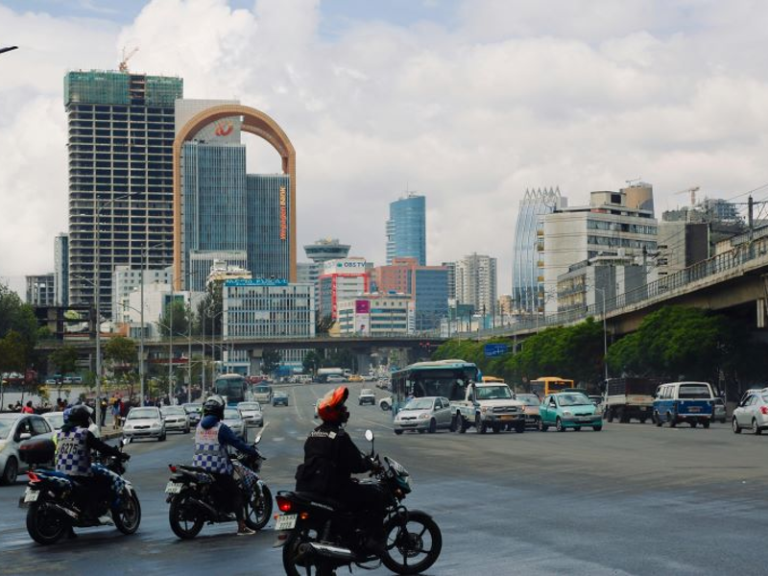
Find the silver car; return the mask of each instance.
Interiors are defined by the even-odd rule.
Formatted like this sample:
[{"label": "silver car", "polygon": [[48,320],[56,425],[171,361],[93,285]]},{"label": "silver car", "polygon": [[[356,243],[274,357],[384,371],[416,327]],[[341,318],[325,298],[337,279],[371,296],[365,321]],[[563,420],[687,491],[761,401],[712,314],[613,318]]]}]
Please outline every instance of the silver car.
[{"label": "silver car", "polygon": [[421,433],[428,432],[433,433],[442,428],[448,429],[451,425],[451,413],[449,399],[442,397],[421,397],[410,400],[396,415],[394,421],[394,433],[400,435],[406,430],[417,430]]},{"label": "silver car", "polygon": [[762,390],[755,390],[747,393],[738,406],[734,409],[732,417],[732,428],[734,433],[739,434],[743,428],[749,429],[755,434],[761,434],[764,429],[768,428],[768,391]]},{"label": "silver car", "polygon": [[0,414],[0,484],[15,484],[19,470],[28,468],[21,460],[19,456],[19,446],[22,442],[40,434],[51,432],[51,427],[41,416],[16,413]]},{"label": "silver car", "polygon": [[165,426],[167,431],[175,430],[186,434],[190,432],[191,425],[189,416],[184,408],[180,406],[165,406],[160,409],[165,421]]},{"label": "silver car", "polygon": [[262,410],[259,402],[238,402],[237,408],[241,415],[247,426],[254,426],[263,427],[264,423]]},{"label": "silver car", "polygon": [[166,441],[166,432],[165,421],[159,408],[155,407],[134,407],[129,411],[123,427],[123,437],[132,439],[141,438],[156,438],[160,441]]},{"label": "silver car", "polygon": [[226,408],[224,412],[224,417],[222,422],[231,429],[234,434],[244,440],[246,440],[246,425],[239,411],[235,408]]}]

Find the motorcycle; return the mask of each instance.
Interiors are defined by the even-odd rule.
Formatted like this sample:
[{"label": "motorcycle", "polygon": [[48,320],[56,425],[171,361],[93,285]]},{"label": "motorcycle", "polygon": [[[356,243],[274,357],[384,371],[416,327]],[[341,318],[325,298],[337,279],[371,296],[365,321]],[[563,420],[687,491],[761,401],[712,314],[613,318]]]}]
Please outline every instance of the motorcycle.
[{"label": "motorcycle", "polygon": [[[174,533],[181,539],[191,539],[197,536],[206,522],[210,524],[236,521],[235,513],[226,510],[227,495],[223,493],[212,474],[198,467],[172,464],[168,467],[173,474],[166,487],[167,501],[170,505],[169,512],[169,522]],[[262,462],[267,459],[260,454],[254,456],[243,454],[231,456],[235,478],[244,496],[245,513],[244,517],[245,523],[251,530],[260,530],[269,522],[273,507],[271,490],[259,477]],[[253,447],[257,448],[262,436],[261,432],[254,441]]]},{"label": "motorcycle", "polygon": [[401,503],[411,491],[410,475],[404,467],[392,459],[385,456],[382,461],[373,449],[374,434],[368,429],[364,435],[371,444],[371,453],[368,457],[376,464],[369,480],[360,480],[377,486],[385,495],[386,511],[384,526],[386,545],[383,554],[377,555],[365,550],[367,535],[359,526],[353,511],[344,508],[340,503],[310,493],[279,491],[276,499],[281,515],[277,517],[275,530],[280,532],[275,546],[283,546],[282,560],[287,576],[311,575],[332,576],[337,568],[355,565],[364,569],[375,569],[376,565],[365,565],[377,561],[395,573],[406,575],[417,574],[429,569],[438,559],[442,546],[442,535],[439,527],[430,515],[422,511],[408,509]]},{"label": "motorcycle", "polygon": [[[93,467],[94,473],[108,476],[112,481],[113,490],[99,501],[94,501],[87,492],[88,488],[78,482],[77,478],[49,469],[30,470],[27,474],[30,480],[19,506],[28,508],[26,523],[27,530],[32,539],[43,545],[52,544],[71,532],[72,528],[114,525],[122,533],[128,535],[137,532],[141,519],[141,506],[137,495],[131,483],[122,477],[126,470],[122,456],[97,457]],[[121,451],[131,440],[125,439],[118,444]],[[114,493],[120,494],[116,500],[112,501]]]}]

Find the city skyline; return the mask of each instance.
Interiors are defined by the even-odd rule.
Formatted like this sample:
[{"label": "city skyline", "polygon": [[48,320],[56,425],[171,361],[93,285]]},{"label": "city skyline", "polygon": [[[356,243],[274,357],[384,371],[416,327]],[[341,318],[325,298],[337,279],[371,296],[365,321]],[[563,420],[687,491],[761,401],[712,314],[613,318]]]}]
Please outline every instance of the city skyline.
[{"label": "city skyline", "polygon": [[[15,216],[0,229],[0,246],[17,248],[0,253],[0,278],[11,278],[14,289],[23,288],[23,276],[53,270],[52,238],[66,229],[66,117],[60,106],[61,77],[71,69],[116,69],[124,48],[139,48],[128,64],[133,72],[182,76],[189,98],[236,98],[267,113],[283,125],[296,146],[305,193],[297,198],[298,246],[320,237],[342,237],[376,265],[386,260],[381,235],[389,203],[411,187],[428,197],[427,265],[456,260],[472,250],[498,258],[499,293],[510,293],[512,249],[517,208],[526,188],[557,186],[576,204],[586,203],[589,190],[618,189],[638,177],[654,182],[658,212],[687,204],[687,195],[674,194],[698,185],[700,197],[732,199],[767,181],[761,163],[768,146],[759,136],[768,122],[760,111],[768,89],[763,36],[755,28],[765,7],[706,6],[690,9],[685,2],[628,4],[620,11],[601,9],[602,2],[587,2],[595,18],[580,18],[575,7],[560,7],[564,18],[550,20],[551,2],[394,2],[388,6],[356,6],[348,2],[209,1],[178,3],[157,1],[114,4],[0,1],[0,38],[20,49],[0,56],[0,104],[7,113],[0,121],[0,211]],[[249,172],[278,172],[279,157],[259,146],[248,158]],[[207,23],[191,46],[186,32],[204,19]]]}]

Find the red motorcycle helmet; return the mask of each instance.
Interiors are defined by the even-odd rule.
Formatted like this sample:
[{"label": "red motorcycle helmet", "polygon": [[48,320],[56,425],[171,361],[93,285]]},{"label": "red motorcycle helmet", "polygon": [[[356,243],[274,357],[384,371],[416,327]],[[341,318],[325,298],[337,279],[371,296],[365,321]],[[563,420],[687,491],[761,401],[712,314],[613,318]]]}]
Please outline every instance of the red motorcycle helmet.
[{"label": "red motorcycle helmet", "polygon": [[325,395],[318,404],[318,415],[325,423],[340,424],[346,423],[349,417],[349,412],[346,407],[345,403],[349,395],[349,389],[345,386],[340,386]]}]

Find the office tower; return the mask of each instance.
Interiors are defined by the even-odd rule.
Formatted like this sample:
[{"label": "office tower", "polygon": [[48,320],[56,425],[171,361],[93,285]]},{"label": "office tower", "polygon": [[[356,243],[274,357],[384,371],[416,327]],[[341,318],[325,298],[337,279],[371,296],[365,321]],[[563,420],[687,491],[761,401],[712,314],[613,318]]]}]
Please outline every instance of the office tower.
[{"label": "office tower", "polygon": [[32,275],[26,276],[26,302],[32,306],[41,307],[55,306],[55,288],[54,273],[39,275]]},{"label": "office tower", "polygon": [[541,256],[539,240],[543,234],[543,215],[551,213],[566,203],[561,196],[558,188],[544,189],[530,190],[526,189],[524,196],[519,205],[513,249],[512,272],[512,291],[513,311],[520,313],[532,313],[544,307],[544,262]]},{"label": "office tower", "polygon": [[[135,310],[131,308],[130,299],[132,294],[138,294],[143,281],[145,290],[152,285],[160,285],[165,286],[165,292],[169,291],[172,278],[172,267],[167,267],[163,269],[148,269],[142,274],[141,269],[135,269],[128,266],[116,266],[112,276],[112,320],[117,323],[123,323],[130,322],[140,314],[140,305],[135,306]],[[145,316],[154,320],[145,309]]]},{"label": "office tower", "polygon": [[138,267],[161,268],[172,264],[173,216],[173,184],[172,151],[174,136],[174,101],[182,96],[183,82],[181,78],[153,76],[111,71],[76,71],[65,75],[64,98],[68,122],[69,190],[69,300],[71,304],[95,302],[95,287],[99,286],[99,304],[103,315],[110,315],[112,271],[119,265]]},{"label": "office tower", "polygon": [[69,239],[66,234],[62,233],[54,238],[54,297],[55,305],[60,306],[68,306],[69,302]]},{"label": "office tower", "polygon": [[394,258],[409,257],[416,258],[419,265],[426,266],[426,232],[425,197],[410,193],[405,197],[390,203],[390,216],[386,223],[386,231],[387,241],[386,252],[387,264],[391,264]]},{"label": "office tower", "polygon": [[247,239],[247,247],[249,266],[254,278],[290,279],[290,248],[288,223],[294,208],[290,203],[290,180],[287,175],[275,174],[273,175],[247,175],[247,216],[248,220]]},{"label": "office tower", "polygon": [[448,275],[448,296],[449,300],[454,300],[456,297],[456,262],[444,262],[440,265],[447,269]]},{"label": "office tower", "polygon": [[484,316],[491,316],[495,314],[497,299],[497,259],[484,255],[479,255],[475,253],[457,262],[456,273],[456,295],[459,303],[473,306],[476,314],[480,314]]}]

